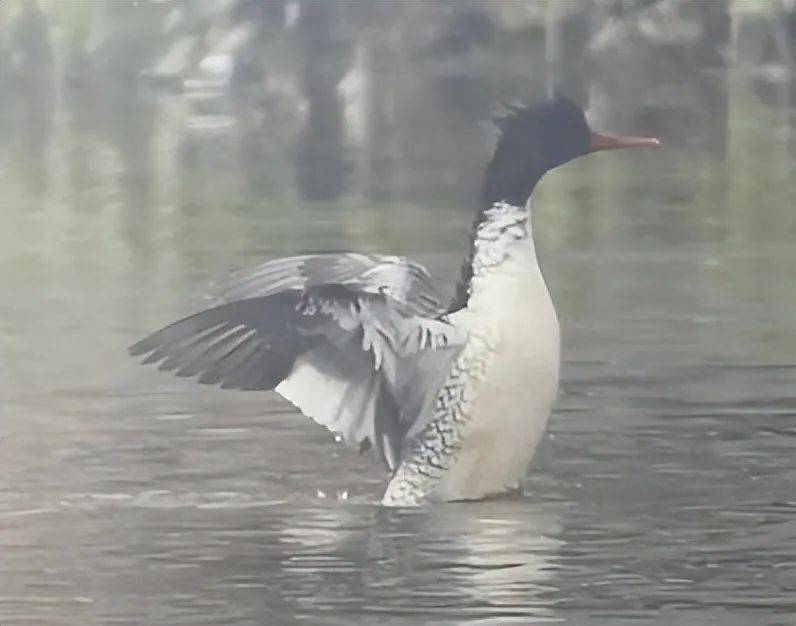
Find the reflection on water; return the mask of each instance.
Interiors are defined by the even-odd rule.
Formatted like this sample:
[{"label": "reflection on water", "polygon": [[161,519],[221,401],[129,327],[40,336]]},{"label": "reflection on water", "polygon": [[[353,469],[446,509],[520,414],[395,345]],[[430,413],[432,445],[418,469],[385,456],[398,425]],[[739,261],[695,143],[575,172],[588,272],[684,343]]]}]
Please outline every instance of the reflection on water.
[{"label": "reflection on water", "polygon": [[[124,352],[133,339],[202,305],[213,281],[226,269],[296,252],[344,249],[408,254],[427,265],[449,291],[458,272],[485,150],[477,123],[495,88],[528,84],[526,63],[545,69],[537,14],[514,3],[472,4],[472,11],[446,13],[421,3],[323,10],[302,20],[281,4],[238,3],[222,29],[210,4],[119,2],[72,10],[20,1],[2,4],[0,146],[0,537],[0,623],[312,624],[527,623],[703,625],[791,624],[796,620],[796,504],[793,497],[796,400],[796,237],[792,83],[741,64],[767,51],[766,37],[743,39],[736,66],[724,73],[713,52],[725,41],[723,10],[642,12],[638,3],[613,3],[628,22],[601,21],[600,14],[561,14],[559,50],[588,22],[597,35],[587,54],[598,69],[581,95],[589,97],[596,120],[616,130],[658,129],[669,148],[652,155],[599,155],[547,176],[534,202],[543,266],[563,324],[565,361],[562,398],[520,497],[420,511],[384,511],[375,506],[385,477],[373,459],[343,450],[276,396],[210,390],[139,367]],[[686,74],[679,54],[660,58],[673,44],[705,54]],[[335,68],[333,84],[310,84],[317,55]],[[609,69],[630,58],[634,79],[621,82]],[[566,84],[580,69],[553,55]],[[738,29],[742,36],[769,23],[751,15]],[[620,47],[606,34],[619,26],[627,31]]]}]

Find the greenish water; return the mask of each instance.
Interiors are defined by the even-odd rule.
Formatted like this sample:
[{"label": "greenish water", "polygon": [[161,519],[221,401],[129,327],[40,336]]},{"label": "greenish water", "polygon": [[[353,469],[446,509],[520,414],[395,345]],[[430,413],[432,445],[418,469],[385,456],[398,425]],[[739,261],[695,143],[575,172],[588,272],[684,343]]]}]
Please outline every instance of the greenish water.
[{"label": "greenish water", "polygon": [[348,249],[406,254],[426,264],[450,291],[466,248],[471,212],[441,193],[422,206],[401,202],[366,202],[355,197],[324,204],[300,203],[290,194],[257,200],[224,138],[213,138],[187,160],[183,110],[173,100],[129,106],[97,132],[58,108],[47,140],[8,126],[0,163],[0,418],[0,623],[312,624],[526,623],[539,620],[572,624],[796,624],[796,502],[793,495],[796,436],[796,200],[794,108],[762,105],[740,85],[734,87],[725,155],[681,147],[635,155],[597,155],[547,176],[535,200],[535,224],[544,271],[563,323],[563,395],[520,498],[419,511],[384,511],[375,506],[385,478],[377,462],[334,445],[326,432],[299,416],[275,394],[221,392],[140,368],[124,351],[136,338],[202,306],[214,280],[228,269],[295,252]]}]

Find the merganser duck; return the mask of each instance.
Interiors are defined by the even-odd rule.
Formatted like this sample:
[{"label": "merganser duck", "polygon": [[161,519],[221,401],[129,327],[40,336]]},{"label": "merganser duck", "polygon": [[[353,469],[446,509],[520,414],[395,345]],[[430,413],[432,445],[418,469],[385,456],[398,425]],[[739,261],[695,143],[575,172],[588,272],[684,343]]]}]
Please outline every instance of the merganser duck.
[{"label": "merganser duck", "polygon": [[501,134],[485,176],[482,207],[475,220],[470,249],[453,303],[445,304],[424,267],[403,257],[349,253],[305,255],[274,260],[236,274],[214,306],[161,329],[132,346],[130,352],[179,375],[232,390],[275,390],[309,417],[360,449],[374,446],[391,473],[382,504],[392,506],[415,506],[428,502],[478,499],[516,489],[525,475],[556,398],[559,380],[560,334],[557,315],[538,264],[532,235],[530,195],[544,173],[577,157],[602,150],[660,146],[657,138],[605,136],[591,131],[581,108],[565,98],[556,98],[532,107],[514,107],[498,124]]}]

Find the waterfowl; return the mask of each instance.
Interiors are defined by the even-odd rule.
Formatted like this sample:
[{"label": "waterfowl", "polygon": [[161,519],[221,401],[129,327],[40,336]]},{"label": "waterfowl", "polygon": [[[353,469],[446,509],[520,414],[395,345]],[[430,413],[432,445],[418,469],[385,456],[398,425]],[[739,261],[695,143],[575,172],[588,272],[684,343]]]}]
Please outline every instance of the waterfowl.
[{"label": "waterfowl", "polygon": [[557,315],[538,263],[532,233],[530,196],[544,173],[577,157],[602,150],[659,146],[657,138],[611,137],[591,131],[581,108],[565,98],[555,98],[532,107],[515,107],[498,123],[501,134],[485,175],[481,206],[474,224],[470,248],[453,302],[445,303],[424,267],[403,257],[349,253],[305,255],[274,260],[235,274],[217,304],[155,332],[132,346],[129,352],[178,375],[230,389],[276,391],[308,416],[354,446],[374,448],[391,473],[382,501],[383,505],[412,506],[428,502],[478,499],[515,489],[525,475],[556,398],[559,378],[560,336]]}]

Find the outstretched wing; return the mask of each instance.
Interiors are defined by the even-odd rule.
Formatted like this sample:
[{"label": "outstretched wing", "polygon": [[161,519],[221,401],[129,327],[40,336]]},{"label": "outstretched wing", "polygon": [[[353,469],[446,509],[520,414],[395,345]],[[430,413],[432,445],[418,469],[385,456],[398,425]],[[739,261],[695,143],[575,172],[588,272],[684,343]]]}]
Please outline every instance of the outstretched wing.
[{"label": "outstretched wing", "polygon": [[436,317],[444,313],[446,309],[442,297],[434,286],[427,270],[421,265],[403,257],[383,255],[367,255],[355,253],[330,253],[324,254],[306,255],[276,259],[251,268],[235,271],[222,289],[217,303],[270,295],[285,290],[303,290],[324,285],[339,284],[353,291],[371,294],[383,294],[405,306],[410,312],[421,316]]},{"label": "outstretched wing", "polygon": [[[250,390],[275,389],[310,417],[352,443],[372,442],[391,469],[398,464],[405,435],[421,417],[466,339],[466,333],[442,318],[423,316],[419,311],[435,310],[439,301],[424,269],[414,264],[408,268],[392,258],[383,267],[373,258],[354,255],[321,255],[273,261],[239,276],[225,294],[223,303],[177,322],[145,338],[130,349],[133,355],[146,355],[145,363],[160,362],[160,369],[173,371],[179,376],[198,377],[199,382],[229,388]],[[320,282],[333,274],[342,281],[336,285]],[[426,284],[418,286],[412,276],[420,276]],[[417,303],[420,292],[424,294],[422,303]],[[332,264],[320,264],[320,259],[329,260]]]}]

